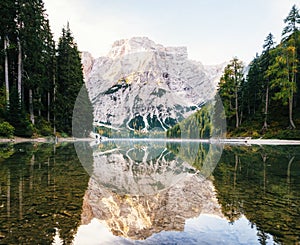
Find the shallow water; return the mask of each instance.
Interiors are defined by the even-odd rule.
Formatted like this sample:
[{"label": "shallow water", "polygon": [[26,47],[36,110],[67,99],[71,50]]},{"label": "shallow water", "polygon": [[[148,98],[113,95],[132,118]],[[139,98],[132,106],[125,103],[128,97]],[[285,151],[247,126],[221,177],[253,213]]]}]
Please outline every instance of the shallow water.
[{"label": "shallow water", "polygon": [[98,144],[83,143],[41,144],[0,144],[0,244],[60,244],[64,243],[85,244],[266,244],[294,244],[300,241],[300,146],[219,146],[206,144],[153,142],[109,142]]}]

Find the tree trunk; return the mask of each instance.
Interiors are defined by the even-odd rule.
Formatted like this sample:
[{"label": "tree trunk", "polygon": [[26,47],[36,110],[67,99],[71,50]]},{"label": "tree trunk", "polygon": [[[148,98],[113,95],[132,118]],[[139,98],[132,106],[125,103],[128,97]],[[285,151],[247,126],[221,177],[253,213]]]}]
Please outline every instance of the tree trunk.
[{"label": "tree trunk", "polygon": [[289,97],[289,119],[290,125],[292,128],[293,129],[297,128],[296,127],[293,121],[293,95],[290,99]]},{"label": "tree trunk", "polygon": [[34,114],[33,105],[33,96],[32,89],[29,89],[29,105],[30,119],[33,125],[35,124]]},{"label": "tree trunk", "polygon": [[21,43],[19,39],[18,42],[18,80],[17,85],[19,100],[20,104],[22,101],[22,54]]},{"label": "tree trunk", "polygon": [[250,101],[249,96],[250,95],[246,95],[248,96],[248,115],[252,115],[251,114]]},{"label": "tree trunk", "polygon": [[267,129],[268,125],[267,123],[268,111],[269,95],[269,82],[267,82],[266,96],[265,103],[265,117],[264,122],[263,129]]},{"label": "tree trunk", "polygon": [[254,93],[254,97],[253,110],[253,115],[257,114],[256,113],[256,93]]},{"label": "tree trunk", "polygon": [[[293,88],[294,82],[293,80],[294,76],[294,65],[292,64],[292,77],[290,81],[290,75],[289,58],[287,54],[287,69],[288,67],[287,81],[291,82],[290,94],[288,98],[289,112],[289,123],[291,128],[294,129],[296,128],[294,123],[293,120],[293,98],[294,92]],[[293,63],[294,61],[291,62]],[[294,57],[294,54],[293,55]]]},{"label": "tree trunk", "polygon": [[50,104],[51,102],[50,93],[48,90],[47,97],[47,121],[50,122]]},{"label": "tree trunk", "polygon": [[56,135],[56,83],[55,74],[55,70],[53,70],[53,103],[54,107],[53,118],[53,134]]},{"label": "tree trunk", "polygon": [[7,107],[9,107],[9,101],[10,103],[9,96],[9,82],[8,65],[8,55],[7,51],[8,45],[8,38],[7,35],[4,39],[4,45],[5,61],[5,85],[6,99]]},{"label": "tree trunk", "polygon": [[39,100],[38,111],[38,116],[41,117],[41,108],[42,102],[40,90],[41,89],[37,88],[38,102]]},{"label": "tree trunk", "polygon": [[240,127],[239,126],[239,122],[238,107],[238,92],[236,87],[235,94],[235,106],[236,120],[236,128]]},{"label": "tree trunk", "polygon": [[[239,125],[242,125],[243,119],[243,111],[241,110],[239,121]],[[243,107],[243,106],[242,105],[242,107]]]}]

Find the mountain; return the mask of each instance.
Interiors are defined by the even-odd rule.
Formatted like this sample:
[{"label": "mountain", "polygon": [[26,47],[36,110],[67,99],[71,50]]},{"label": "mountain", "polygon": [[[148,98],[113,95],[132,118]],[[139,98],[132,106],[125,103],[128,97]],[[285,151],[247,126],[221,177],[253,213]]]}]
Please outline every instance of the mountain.
[{"label": "mountain", "polygon": [[214,97],[219,79],[224,68],[225,64],[221,64],[216,66],[204,66],[199,62],[188,59],[187,47],[165,47],[152,41],[146,37],[135,37],[133,38],[116,41],[113,45],[107,56],[95,59],[88,53],[82,53],[82,59],[86,84],[92,104],[94,108],[94,120],[100,124],[110,128],[119,129],[125,128],[131,131],[138,131],[147,132],[157,128],[165,131],[169,128],[190,115]]}]

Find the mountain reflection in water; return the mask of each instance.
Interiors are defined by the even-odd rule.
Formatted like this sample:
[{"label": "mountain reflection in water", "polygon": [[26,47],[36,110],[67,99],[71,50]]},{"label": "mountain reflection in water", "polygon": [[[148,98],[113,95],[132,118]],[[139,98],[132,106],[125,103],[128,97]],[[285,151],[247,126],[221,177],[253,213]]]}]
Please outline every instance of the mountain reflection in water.
[{"label": "mountain reflection in water", "polygon": [[[52,145],[48,144],[33,144],[0,145],[0,244],[18,244],[22,243],[51,244],[71,243],[78,244],[196,244],[203,243],[240,244],[295,243],[299,241],[300,227],[300,163],[298,146],[274,146],[270,147],[226,146],[218,165],[214,164],[215,157],[223,151],[218,146],[206,144],[196,146],[191,144],[157,143],[108,142],[92,146],[87,142],[76,142],[75,146],[71,144]],[[208,178],[209,172],[213,172]]]}]

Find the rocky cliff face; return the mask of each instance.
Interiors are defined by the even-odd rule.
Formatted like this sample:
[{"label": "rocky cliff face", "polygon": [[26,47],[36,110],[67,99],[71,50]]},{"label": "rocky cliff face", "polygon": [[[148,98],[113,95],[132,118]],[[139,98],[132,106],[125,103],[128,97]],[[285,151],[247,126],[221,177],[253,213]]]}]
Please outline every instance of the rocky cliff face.
[{"label": "rocky cliff face", "polygon": [[213,98],[216,91],[217,82],[221,74],[224,65],[209,67],[205,67],[201,63],[194,61],[188,59],[187,49],[184,47],[165,47],[150,40],[144,37],[116,41],[107,56],[94,59],[87,53],[83,53],[83,59],[84,71],[86,83],[92,103],[94,107],[94,119],[100,123],[116,128],[126,128],[133,131],[135,130],[148,131],[157,127],[164,130],[185,118],[198,109],[207,101]]},{"label": "rocky cliff face", "polygon": [[154,195],[139,196],[131,195],[120,195],[111,191],[108,187],[105,188],[92,178],[90,179],[88,188],[85,194],[83,203],[82,224],[88,224],[93,218],[97,218],[107,226],[114,235],[139,240],[145,239],[153,234],[163,231],[183,231],[186,219],[196,217],[203,213],[216,215],[223,217],[214,192],[214,186],[210,180],[202,179],[189,173],[182,181],[171,187]]}]

